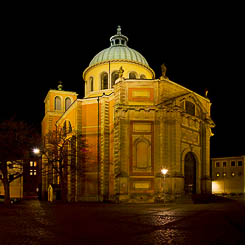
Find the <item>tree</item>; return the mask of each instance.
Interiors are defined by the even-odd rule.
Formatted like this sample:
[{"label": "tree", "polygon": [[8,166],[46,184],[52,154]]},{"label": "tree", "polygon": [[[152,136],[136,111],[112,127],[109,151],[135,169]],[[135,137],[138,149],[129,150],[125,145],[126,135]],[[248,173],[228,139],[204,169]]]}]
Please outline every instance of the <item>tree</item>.
[{"label": "tree", "polygon": [[87,158],[87,146],[85,136],[78,132],[75,132],[71,130],[66,131],[66,128],[58,129],[58,128],[54,131],[52,131],[45,135],[41,149],[41,153],[43,158],[43,163],[42,174],[52,177],[49,184],[54,184],[59,181],[60,188],[61,192],[61,200],[67,201],[67,196],[68,190],[67,186],[68,176],[70,175],[71,177],[77,174],[78,177],[84,175],[85,165]]},{"label": "tree", "polygon": [[[12,119],[4,121],[0,123],[0,170],[1,174],[0,176],[0,180],[3,184],[5,193],[5,204],[9,205],[10,201],[10,183],[19,178],[23,175],[23,161],[27,158],[32,147],[36,144],[39,139],[39,135],[33,127],[22,121],[15,121],[13,117]],[[10,174],[10,169],[15,169],[14,174]]]}]

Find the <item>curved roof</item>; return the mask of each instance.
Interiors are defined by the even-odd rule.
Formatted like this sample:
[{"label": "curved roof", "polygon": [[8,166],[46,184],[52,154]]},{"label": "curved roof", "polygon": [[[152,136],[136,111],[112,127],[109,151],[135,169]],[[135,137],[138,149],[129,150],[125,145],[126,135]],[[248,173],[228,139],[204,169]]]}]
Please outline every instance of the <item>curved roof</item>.
[{"label": "curved roof", "polygon": [[150,67],[149,66],[146,60],[140,53],[133,49],[125,45],[120,45],[122,46],[112,46],[103,50],[96,55],[91,61],[89,65],[89,66],[106,61],[119,60],[123,60],[136,62],[144,65],[148,67]]},{"label": "curved roof", "polygon": [[111,45],[110,47],[103,50],[96,55],[91,61],[89,65],[90,66],[92,66],[99,63],[107,61],[118,60],[130,61],[134,62],[139,63],[147,67],[149,67],[149,65],[146,60],[140,53],[133,49],[128,47],[127,45],[128,39],[127,37],[121,34],[121,29],[119,25],[117,29],[117,34],[111,37],[110,39]]}]

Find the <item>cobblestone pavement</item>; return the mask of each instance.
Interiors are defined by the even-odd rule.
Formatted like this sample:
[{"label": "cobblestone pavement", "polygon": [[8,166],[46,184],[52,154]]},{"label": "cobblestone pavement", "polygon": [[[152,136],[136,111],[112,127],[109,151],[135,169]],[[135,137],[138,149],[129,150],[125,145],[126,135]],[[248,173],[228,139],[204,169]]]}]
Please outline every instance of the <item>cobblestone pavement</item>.
[{"label": "cobblestone pavement", "polygon": [[106,245],[140,245],[145,244],[150,245],[155,244],[190,245],[222,245],[226,245],[245,244],[245,205],[244,201],[229,201],[220,203],[200,204],[114,204],[81,203],[69,204],[64,204],[60,203],[52,204],[35,200],[31,200],[12,205],[9,209],[0,204],[0,244],[25,245],[35,244],[38,245]]}]

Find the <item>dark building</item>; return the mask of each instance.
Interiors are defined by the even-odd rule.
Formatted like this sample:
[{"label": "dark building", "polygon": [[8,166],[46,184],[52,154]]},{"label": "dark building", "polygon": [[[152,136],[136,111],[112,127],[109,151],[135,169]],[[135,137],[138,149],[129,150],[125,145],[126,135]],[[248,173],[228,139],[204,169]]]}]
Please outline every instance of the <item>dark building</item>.
[{"label": "dark building", "polygon": [[27,198],[34,198],[38,196],[40,192],[39,192],[41,188],[40,187],[41,180],[40,165],[40,158],[34,156],[25,161],[23,171],[23,195],[24,199]]}]

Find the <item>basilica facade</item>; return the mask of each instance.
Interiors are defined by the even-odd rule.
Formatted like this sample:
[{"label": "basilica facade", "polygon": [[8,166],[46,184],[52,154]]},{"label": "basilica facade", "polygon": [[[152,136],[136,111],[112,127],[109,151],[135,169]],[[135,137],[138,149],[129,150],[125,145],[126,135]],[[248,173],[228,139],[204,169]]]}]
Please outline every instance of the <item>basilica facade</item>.
[{"label": "basilica facade", "polygon": [[[77,98],[77,93],[64,90],[60,87],[56,90],[50,90],[45,99],[45,114],[42,124],[42,136],[58,127],[66,127],[84,134],[88,145],[88,159],[84,171],[84,175],[68,175],[68,200],[79,201],[147,202],[149,203],[161,201],[165,199],[174,199],[186,194],[211,194],[210,157],[210,139],[212,135],[211,128],[215,126],[210,116],[211,103],[206,96],[202,96],[170,80],[167,76],[166,67],[162,64],[162,75],[159,79],[155,79],[155,74],[141,54],[128,46],[128,38],[121,33],[121,29],[118,25],[117,33],[110,38],[110,46],[97,54],[83,72],[83,78],[85,85],[85,96],[82,100]],[[61,180],[44,175],[42,179],[42,191],[44,195],[51,184],[56,184]],[[167,169],[167,173],[163,175],[161,169]]]}]

